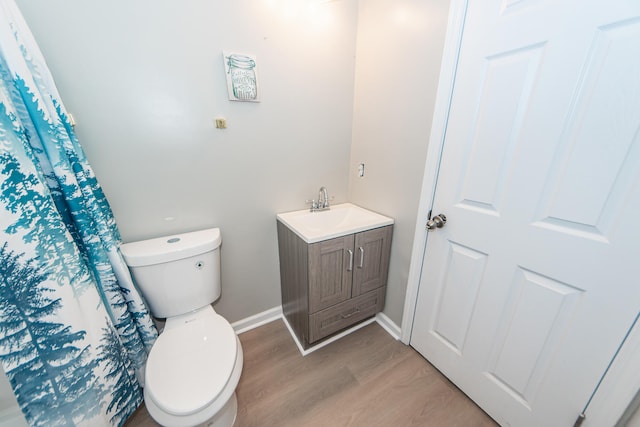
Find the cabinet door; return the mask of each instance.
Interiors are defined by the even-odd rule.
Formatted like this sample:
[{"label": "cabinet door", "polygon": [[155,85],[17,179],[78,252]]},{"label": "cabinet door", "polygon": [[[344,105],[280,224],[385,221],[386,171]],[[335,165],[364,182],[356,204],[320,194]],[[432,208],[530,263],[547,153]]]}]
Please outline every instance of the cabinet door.
[{"label": "cabinet door", "polygon": [[346,300],[351,297],[353,260],[355,256],[353,252],[354,242],[354,235],[341,237],[311,244],[309,248],[309,312],[313,313],[317,311]]},{"label": "cabinet door", "polygon": [[353,290],[352,295],[357,296],[386,285],[388,273],[390,250],[391,246],[392,226],[387,226],[356,234],[355,241],[354,257]]}]

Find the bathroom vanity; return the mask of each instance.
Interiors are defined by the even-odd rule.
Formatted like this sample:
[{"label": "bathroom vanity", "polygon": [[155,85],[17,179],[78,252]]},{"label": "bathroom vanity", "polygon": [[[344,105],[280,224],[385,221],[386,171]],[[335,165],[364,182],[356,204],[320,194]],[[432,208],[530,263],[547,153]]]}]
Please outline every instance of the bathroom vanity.
[{"label": "bathroom vanity", "polygon": [[277,215],[277,223],[283,312],[299,342],[305,349],[334,334],[373,316],[383,309],[387,282],[393,223],[392,219],[350,204],[335,205],[328,211],[320,212],[298,211]]}]

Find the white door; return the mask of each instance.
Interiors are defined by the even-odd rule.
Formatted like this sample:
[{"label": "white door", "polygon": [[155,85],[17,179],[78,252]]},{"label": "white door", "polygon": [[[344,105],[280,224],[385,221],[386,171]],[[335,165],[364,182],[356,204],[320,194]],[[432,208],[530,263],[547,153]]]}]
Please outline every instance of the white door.
[{"label": "white door", "polygon": [[446,226],[429,232],[410,343],[503,426],[572,426],[585,406],[640,309],[640,0],[583,1],[489,0],[469,2],[463,33],[432,214],[446,214]]}]

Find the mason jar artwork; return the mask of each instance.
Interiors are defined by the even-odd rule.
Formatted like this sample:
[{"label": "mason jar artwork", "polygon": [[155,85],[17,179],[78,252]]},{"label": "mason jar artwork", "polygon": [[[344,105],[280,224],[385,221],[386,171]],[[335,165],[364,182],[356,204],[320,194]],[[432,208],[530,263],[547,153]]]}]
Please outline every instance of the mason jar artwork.
[{"label": "mason jar artwork", "polygon": [[230,54],[223,53],[224,55],[227,74],[227,80],[229,96],[229,100],[248,101],[258,102],[258,88],[256,66],[256,62],[255,58],[248,55],[234,53]]}]

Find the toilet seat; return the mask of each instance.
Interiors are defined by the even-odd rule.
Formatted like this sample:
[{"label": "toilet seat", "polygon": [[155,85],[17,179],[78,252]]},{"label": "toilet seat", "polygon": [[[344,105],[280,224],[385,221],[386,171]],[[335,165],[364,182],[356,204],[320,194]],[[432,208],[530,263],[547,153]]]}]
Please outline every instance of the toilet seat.
[{"label": "toilet seat", "polygon": [[229,323],[208,306],[198,311],[168,319],[164,330],[152,348],[147,362],[145,391],[158,407],[170,414],[181,416],[192,414],[204,408],[219,396],[230,379],[236,363],[238,345],[236,335]]}]

